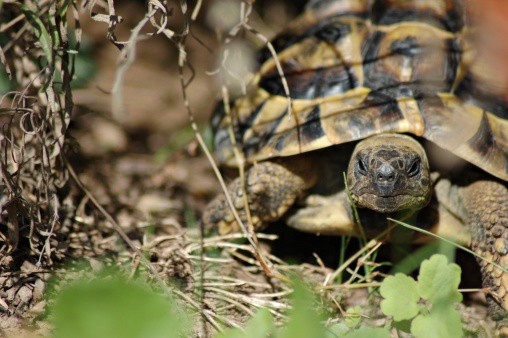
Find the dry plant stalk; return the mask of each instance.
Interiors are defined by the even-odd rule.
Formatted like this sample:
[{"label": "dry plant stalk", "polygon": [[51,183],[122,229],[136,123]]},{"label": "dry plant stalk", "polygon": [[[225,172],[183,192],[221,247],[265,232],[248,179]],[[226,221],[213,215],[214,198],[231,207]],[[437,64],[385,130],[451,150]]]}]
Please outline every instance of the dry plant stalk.
[{"label": "dry plant stalk", "polygon": [[[66,203],[63,192],[69,177],[62,161],[62,155],[70,146],[66,133],[70,120],[73,104],[70,84],[74,74],[74,54],[79,48],[81,37],[76,1],[27,1],[3,1],[0,5],[0,33],[6,37],[8,42],[0,50],[0,60],[12,86],[12,90],[1,94],[0,103],[0,223],[7,224],[7,233],[0,233],[0,269],[8,256],[23,246],[22,250],[38,256],[37,265],[50,264],[54,258],[63,258],[62,245],[57,250],[59,233],[67,225],[67,215],[72,212],[73,206]],[[68,17],[73,17],[74,30],[69,30]],[[72,45],[69,40],[68,32],[74,35]]]},{"label": "dry plant stalk", "polygon": [[[187,89],[192,81],[194,75],[192,66],[187,58],[186,41],[190,33],[190,22],[196,18],[202,2],[198,1],[191,14],[185,0],[179,0],[179,8],[168,8],[168,1],[149,0],[145,16],[134,28],[128,40],[120,43],[115,36],[115,27],[122,19],[116,14],[114,0],[107,0],[107,7],[104,2],[92,1],[87,1],[86,5],[93,20],[108,24],[108,39],[120,49],[117,73],[112,91],[112,111],[115,118],[120,121],[125,120],[125,110],[122,106],[122,85],[126,74],[136,55],[136,43],[157,34],[162,34],[174,44],[179,53],[178,65],[183,99],[191,125],[194,130],[198,142],[211,164],[233,210],[236,213],[216,163],[206,147],[202,136],[197,127],[187,95]],[[243,302],[247,305],[257,307],[267,307],[279,317],[283,316],[278,310],[285,309],[285,305],[270,301],[246,296],[236,301],[238,306],[242,307],[238,301]],[[244,29],[254,34],[266,44],[270,45],[267,39],[258,33],[246,23],[252,6],[249,2],[242,2],[242,20],[230,34],[230,37]],[[264,256],[261,252],[254,233],[245,229],[243,236],[248,239],[251,245],[251,250],[246,249],[258,259],[259,263],[268,274],[272,274]],[[235,326],[234,322],[229,322],[228,318],[219,316],[215,313],[205,308],[201,308],[201,313],[205,320],[209,323],[218,331],[222,331],[222,327],[217,320]],[[168,22],[178,10],[183,20],[181,31],[174,31],[168,28]],[[142,263],[150,269],[163,287],[162,282],[152,266],[140,252],[138,247],[127,241]],[[122,238],[127,238],[121,228],[115,225],[116,221],[99,206],[88,191],[87,193],[90,199],[108,218]],[[211,260],[204,256],[205,243],[201,243],[200,247],[193,247],[201,253],[202,270],[205,271],[204,263]],[[219,289],[207,287],[207,292],[213,297],[224,297]],[[199,309],[196,303],[177,290],[172,290],[189,303],[195,309]],[[142,33],[142,29],[150,25],[153,29],[152,33]],[[192,71],[190,79],[186,79],[183,69]],[[291,108],[288,89],[285,85],[288,96],[288,104]],[[236,214],[237,221],[241,224],[240,217]],[[253,309],[243,308],[245,312],[249,312]],[[227,67],[220,71],[228,72]],[[226,88],[225,97],[229,96]],[[273,48],[269,48],[275,55]],[[201,281],[205,280],[202,274]],[[283,77],[282,71],[280,70],[281,77]],[[189,253],[188,257],[192,257]]]},{"label": "dry plant stalk", "polygon": [[[252,11],[252,1],[239,1],[238,12],[239,10],[239,21],[231,27],[222,27],[228,29],[224,41],[224,51],[219,69],[212,73],[220,73],[222,81],[222,88],[223,107],[229,126],[229,136],[233,148],[233,152],[238,166],[238,171],[242,184],[244,208],[246,212],[247,224],[247,228],[238,215],[226,188],[223,184],[219,174],[218,177],[223,189],[228,204],[233,213],[236,221],[255,250],[254,254],[267,275],[279,278],[283,280],[287,280],[287,278],[278,272],[275,265],[270,262],[259,247],[252,223],[252,218],[247,198],[245,186],[245,169],[246,159],[238,144],[235,135],[235,130],[239,122],[236,115],[231,110],[231,103],[229,90],[230,84],[228,79],[240,86],[242,94],[246,94],[246,85],[242,76],[235,73],[234,68],[229,66],[229,57],[230,51],[228,47],[233,44],[236,38],[245,32],[252,34],[257,39],[266,47],[273,58],[278,73],[287,99],[288,118],[291,119],[293,113],[292,101],[289,90],[289,87],[275,49],[268,38],[253,28],[249,23],[249,18]],[[217,13],[220,17],[222,13]]]}]

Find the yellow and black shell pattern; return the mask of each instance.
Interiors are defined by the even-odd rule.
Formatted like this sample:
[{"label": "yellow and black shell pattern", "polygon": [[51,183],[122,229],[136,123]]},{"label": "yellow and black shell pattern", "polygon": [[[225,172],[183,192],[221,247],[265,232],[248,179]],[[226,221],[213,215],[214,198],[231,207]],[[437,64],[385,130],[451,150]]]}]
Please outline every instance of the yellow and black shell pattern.
[{"label": "yellow and black shell pattern", "polygon": [[[355,0],[313,0],[307,6],[306,11],[281,34],[272,41],[289,87],[291,101],[290,105],[274,60],[266,47],[258,53],[259,69],[250,83],[246,95],[231,103],[232,125],[237,145],[249,163],[281,156],[290,156],[387,132],[407,133],[428,139],[499,178],[508,181],[508,100],[490,90],[496,86],[496,70],[478,57],[469,38],[473,30],[462,4],[456,0]],[[217,109],[212,119],[217,153],[220,161],[227,165],[236,166],[231,137],[230,126],[223,109]]]}]

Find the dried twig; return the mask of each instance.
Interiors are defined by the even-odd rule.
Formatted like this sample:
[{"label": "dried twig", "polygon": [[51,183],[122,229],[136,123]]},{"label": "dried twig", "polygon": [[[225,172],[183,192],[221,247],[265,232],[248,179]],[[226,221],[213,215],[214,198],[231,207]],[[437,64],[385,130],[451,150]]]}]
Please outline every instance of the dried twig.
[{"label": "dried twig", "polygon": [[[46,0],[44,1],[5,1],[2,6],[3,16],[15,18],[8,22],[0,23],[0,30],[10,41],[0,50],[0,58],[12,82],[23,90],[8,92],[0,98],[0,114],[8,117],[7,122],[2,125],[0,132],[0,161],[2,172],[0,176],[0,186],[5,187],[3,193],[10,198],[2,199],[0,214],[5,213],[9,230],[8,235],[12,253],[20,241],[20,230],[29,226],[28,240],[30,247],[25,251],[38,256],[38,265],[51,264],[53,255],[62,249],[57,249],[58,235],[55,231],[62,226],[60,217],[62,196],[57,191],[66,184],[68,176],[64,168],[60,168],[62,149],[55,141],[65,144],[66,132],[73,106],[70,84],[72,78],[74,57],[69,52],[67,9],[76,7],[75,1],[60,2]],[[80,33],[78,17],[76,12],[74,16],[76,30],[75,49],[79,49]],[[54,80],[58,76],[62,76],[58,83]]]}]

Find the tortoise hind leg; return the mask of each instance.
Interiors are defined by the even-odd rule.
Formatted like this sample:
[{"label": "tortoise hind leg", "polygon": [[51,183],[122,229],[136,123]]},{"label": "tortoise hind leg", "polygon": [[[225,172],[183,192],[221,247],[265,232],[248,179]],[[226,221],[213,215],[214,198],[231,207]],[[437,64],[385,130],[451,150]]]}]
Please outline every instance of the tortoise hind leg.
[{"label": "tortoise hind leg", "polygon": [[[489,181],[478,181],[466,188],[464,198],[464,206],[468,214],[472,238],[472,247],[476,253],[498,264],[504,268],[508,268],[508,189],[500,183]],[[503,337],[508,337],[508,274],[484,260],[477,259],[481,267],[484,288],[491,290],[493,294],[487,294],[487,298],[490,316],[496,321],[499,335]]]},{"label": "tortoise hind leg", "polygon": [[[278,220],[293,204],[309,184],[306,176],[307,170],[293,161],[286,161],[281,163],[271,162],[263,162],[250,168],[245,175],[245,188],[254,230],[258,230],[268,223]],[[204,228],[210,230],[216,228],[222,234],[241,231],[228,205],[224,194],[220,194],[208,204],[203,215]],[[247,215],[244,205],[244,199],[241,179],[237,177],[228,187],[228,192],[243,224],[247,224]]]}]

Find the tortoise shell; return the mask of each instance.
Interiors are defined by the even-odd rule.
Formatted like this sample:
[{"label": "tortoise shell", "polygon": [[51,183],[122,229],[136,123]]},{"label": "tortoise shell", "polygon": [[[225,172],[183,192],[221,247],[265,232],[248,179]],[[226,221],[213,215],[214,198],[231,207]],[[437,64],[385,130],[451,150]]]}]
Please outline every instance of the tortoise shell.
[{"label": "tortoise shell", "polygon": [[230,131],[231,121],[237,145],[249,162],[259,161],[281,156],[290,156],[383,133],[409,133],[429,140],[501,179],[508,180],[508,99],[499,94],[495,70],[473,47],[472,38],[474,30],[465,9],[458,1],[450,0],[411,1],[407,0],[340,0],[336,1],[314,0],[309,3],[305,12],[272,42],[289,88],[291,101],[287,97],[275,61],[266,47],[258,53],[259,69],[249,84],[248,93],[231,104],[232,120],[219,108],[214,114],[212,121],[219,160],[226,165],[236,165]]}]

